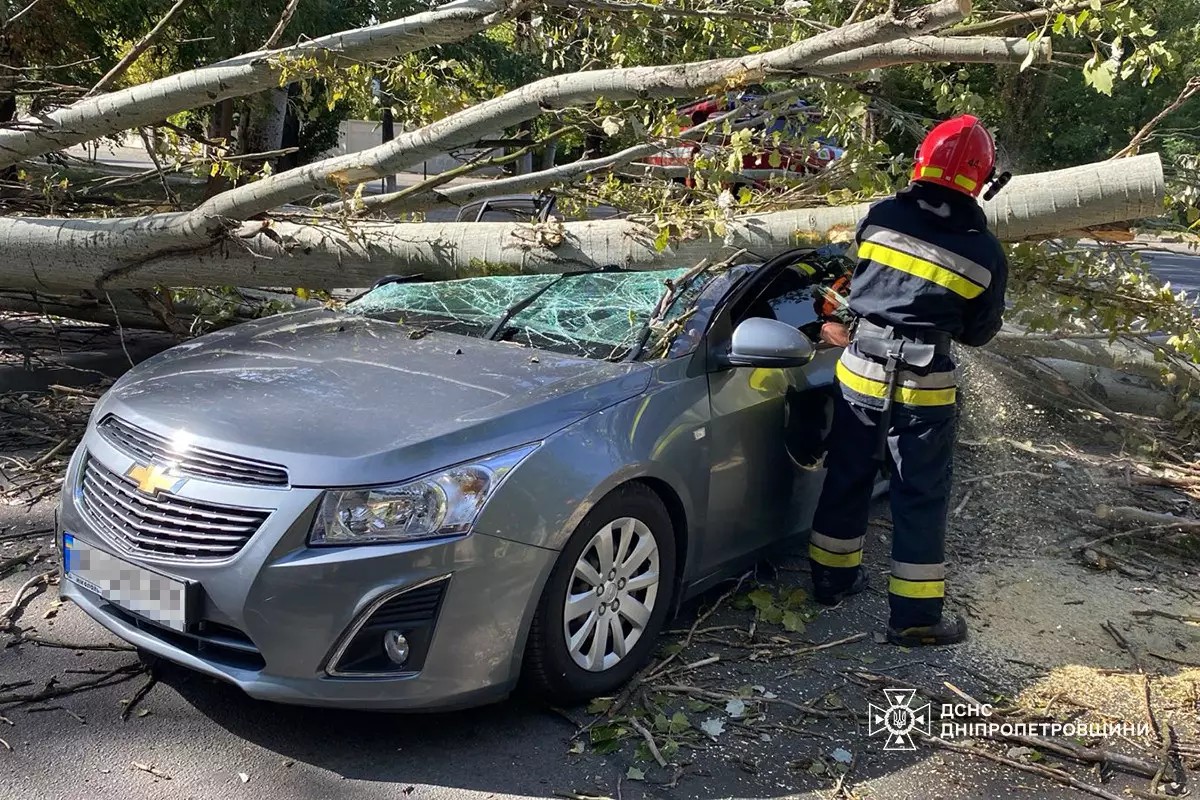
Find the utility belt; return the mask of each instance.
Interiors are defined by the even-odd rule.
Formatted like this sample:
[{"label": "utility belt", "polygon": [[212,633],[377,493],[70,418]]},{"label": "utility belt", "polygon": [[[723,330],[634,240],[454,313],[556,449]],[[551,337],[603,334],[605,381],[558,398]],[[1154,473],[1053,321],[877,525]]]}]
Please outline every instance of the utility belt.
[{"label": "utility belt", "polygon": [[950,355],[951,337],[947,332],[933,330],[898,332],[891,326],[880,326],[860,317],[853,326],[851,331],[853,347],[858,353],[882,364],[885,388],[880,413],[875,458],[881,462],[884,474],[888,472],[887,445],[898,374],[903,367],[922,369],[930,366],[937,355]]},{"label": "utility belt", "polygon": [[[932,330],[898,332],[891,326],[880,326],[860,317],[855,322],[851,329],[852,338],[858,341],[862,339],[878,339],[908,343],[906,350],[919,358],[917,352],[923,352],[925,348],[918,348],[913,345],[929,345],[933,347],[933,355],[950,355],[952,336],[944,331]],[[910,362],[914,367],[922,365]]]}]

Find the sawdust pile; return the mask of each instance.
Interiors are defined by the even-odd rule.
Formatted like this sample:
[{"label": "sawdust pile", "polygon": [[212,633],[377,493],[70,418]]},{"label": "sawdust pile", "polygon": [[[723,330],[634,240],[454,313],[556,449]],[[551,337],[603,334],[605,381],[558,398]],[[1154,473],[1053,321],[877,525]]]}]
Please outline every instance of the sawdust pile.
[{"label": "sawdust pile", "polygon": [[1175,726],[1181,735],[1191,739],[1200,725],[1200,669],[1184,668],[1173,674],[1147,675],[1109,670],[1075,664],[1057,668],[1021,692],[1017,699],[1025,707],[1038,709],[1048,716],[1056,716],[1082,709],[1088,722],[1149,722],[1146,701],[1147,681],[1157,723]]}]

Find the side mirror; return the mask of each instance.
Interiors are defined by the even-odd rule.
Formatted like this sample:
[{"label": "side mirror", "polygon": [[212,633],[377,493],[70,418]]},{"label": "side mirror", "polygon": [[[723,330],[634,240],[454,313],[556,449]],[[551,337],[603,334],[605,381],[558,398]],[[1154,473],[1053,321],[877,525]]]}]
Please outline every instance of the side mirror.
[{"label": "side mirror", "polygon": [[783,322],[757,317],[744,320],[733,332],[730,351],[724,362],[729,366],[784,368],[804,366],[812,360],[815,350],[813,343],[800,331]]}]

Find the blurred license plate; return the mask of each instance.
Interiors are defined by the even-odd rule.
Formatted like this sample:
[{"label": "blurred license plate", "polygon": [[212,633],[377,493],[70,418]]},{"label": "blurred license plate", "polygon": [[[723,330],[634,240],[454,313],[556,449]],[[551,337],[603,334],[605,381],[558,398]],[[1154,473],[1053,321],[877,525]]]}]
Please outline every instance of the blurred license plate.
[{"label": "blurred license plate", "polygon": [[169,577],[130,563],[78,539],[70,533],[65,533],[63,540],[64,553],[63,560],[64,572],[69,580],[99,595],[114,605],[159,624],[180,632],[186,631],[191,620],[191,602],[194,584]]}]

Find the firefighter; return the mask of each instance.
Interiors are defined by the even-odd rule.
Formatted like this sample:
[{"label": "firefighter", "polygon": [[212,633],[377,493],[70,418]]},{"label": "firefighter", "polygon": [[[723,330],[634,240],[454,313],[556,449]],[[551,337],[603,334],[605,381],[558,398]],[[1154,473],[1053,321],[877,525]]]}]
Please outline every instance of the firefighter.
[{"label": "firefighter", "polygon": [[966,623],[959,615],[943,615],[945,587],[944,545],[957,405],[955,367],[950,351],[951,341],[981,347],[1000,329],[1007,276],[1007,260],[976,198],[990,199],[1011,176],[996,175],[993,137],[974,116],[964,115],[937,125],[919,147],[910,186],[872,206],[856,232],[857,256],[848,303],[853,320],[851,341],[836,367],[842,402],[837,402],[826,461],[827,474],[809,548],[816,601],[832,606],[867,586],[861,563],[871,492],[881,468],[889,473],[893,531],[891,571],[888,587],[890,614],[887,639],[904,646],[952,644],[966,639]]}]

